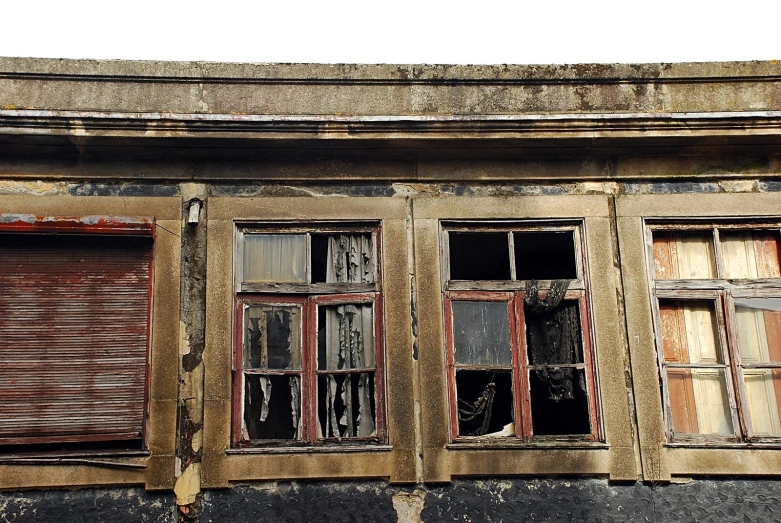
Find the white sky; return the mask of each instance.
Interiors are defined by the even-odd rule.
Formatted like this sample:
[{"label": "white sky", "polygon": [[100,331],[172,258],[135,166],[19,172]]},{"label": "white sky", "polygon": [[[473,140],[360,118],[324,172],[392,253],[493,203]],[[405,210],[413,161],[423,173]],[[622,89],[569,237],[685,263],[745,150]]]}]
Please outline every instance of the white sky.
[{"label": "white sky", "polygon": [[650,0],[538,1],[456,0],[444,1],[410,0],[260,1],[219,0],[215,1],[85,0],[5,0],[0,31],[0,56],[30,56],[56,58],[195,60],[239,62],[399,63],[508,63],[531,64],[562,63],[626,63],[781,59],[781,0]]}]

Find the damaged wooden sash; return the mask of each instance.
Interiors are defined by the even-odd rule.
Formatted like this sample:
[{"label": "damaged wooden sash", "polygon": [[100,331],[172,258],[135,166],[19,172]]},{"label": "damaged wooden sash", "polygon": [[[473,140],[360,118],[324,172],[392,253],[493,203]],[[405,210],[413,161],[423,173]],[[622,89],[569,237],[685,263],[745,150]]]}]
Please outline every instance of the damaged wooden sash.
[{"label": "damaged wooden sash", "polygon": [[588,291],[585,279],[581,230],[578,224],[527,225],[491,223],[484,226],[456,222],[443,224],[442,237],[445,260],[443,271],[446,345],[449,370],[451,432],[452,438],[518,438],[529,441],[535,439],[596,440],[599,431],[591,339],[589,334]]},{"label": "damaged wooden sash", "polygon": [[[380,293],[349,293],[272,295],[267,293],[239,295],[244,307],[242,319],[241,364],[243,384],[239,432],[233,436],[236,443],[297,441],[308,442],[362,439],[376,440],[378,436],[377,410],[377,323],[376,306]],[[375,284],[377,273],[375,235],[363,232],[322,234],[313,232],[302,234],[246,234],[251,240],[244,246],[242,287],[249,275],[270,284],[277,279],[298,282],[295,286],[284,287],[286,292],[320,288],[317,281],[329,285],[328,289],[339,289],[338,285]],[[295,268],[285,267],[287,257]]]}]

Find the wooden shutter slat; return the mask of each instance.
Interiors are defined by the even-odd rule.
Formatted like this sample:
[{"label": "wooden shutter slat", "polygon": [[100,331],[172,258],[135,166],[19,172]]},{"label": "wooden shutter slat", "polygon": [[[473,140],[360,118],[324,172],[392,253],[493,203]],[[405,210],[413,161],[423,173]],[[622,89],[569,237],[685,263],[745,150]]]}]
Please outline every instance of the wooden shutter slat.
[{"label": "wooden shutter slat", "polygon": [[152,239],[139,238],[1,234],[0,239],[0,442],[11,443],[141,438],[144,425]]}]

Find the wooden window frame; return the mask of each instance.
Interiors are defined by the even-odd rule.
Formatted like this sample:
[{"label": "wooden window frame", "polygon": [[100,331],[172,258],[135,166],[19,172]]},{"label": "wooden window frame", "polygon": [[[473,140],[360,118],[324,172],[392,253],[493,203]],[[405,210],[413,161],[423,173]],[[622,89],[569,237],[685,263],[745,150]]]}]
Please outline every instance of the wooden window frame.
[{"label": "wooden window frame", "polygon": [[[595,345],[592,332],[590,297],[585,253],[583,220],[556,220],[469,222],[448,220],[440,222],[440,248],[444,314],[445,352],[450,420],[450,440],[454,443],[484,442],[488,444],[500,441],[493,437],[459,435],[456,381],[456,369],[475,370],[498,369],[512,372],[514,435],[521,444],[560,442],[597,442],[603,440],[600,412]],[[516,280],[516,265],[513,232],[573,232],[577,279],[571,281],[563,299],[578,302],[584,363],[573,364],[547,365],[551,367],[567,367],[581,369],[585,372],[590,433],[570,435],[534,435],[532,426],[531,393],[529,383],[530,372],[543,365],[530,365],[527,351],[524,310],[526,280]],[[454,358],[453,301],[484,301],[507,302],[512,365],[505,368],[498,366],[476,366],[456,364]],[[511,280],[450,280],[449,232],[507,232]],[[552,280],[538,280],[539,291],[549,291]]]},{"label": "wooden window frame", "polygon": [[[749,444],[770,444],[776,446],[781,443],[781,436],[758,436],[753,434],[743,372],[746,368],[781,369],[781,362],[766,362],[762,364],[743,364],[737,342],[737,327],[734,298],[781,298],[781,278],[727,279],[724,272],[720,232],[725,231],[763,231],[781,233],[781,222],[765,219],[703,218],[686,220],[643,219],[647,265],[647,277],[650,294],[656,352],[663,404],[664,425],[667,442],[671,444],[696,445],[707,442]],[[675,433],[673,425],[667,369],[676,367],[705,368],[724,368],[726,385],[734,435],[688,433]],[[723,363],[715,365],[703,364],[671,364],[665,361],[662,338],[659,300],[708,301],[713,302]],[[678,279],[656,280],[653,240],[653,234],[660,231],[673,232],[711,231],[716,278],[706,279]]]},{"label": "wooden window frame", "polygon": [[[77,236],[93,238],[104,236],[113,237],[147,237],[154,243],[156,236],[155,218],[99,216],[72,217],[68,216],[44,216],[21,214],[3,214],[0,223],[0,234],[54,236]],[[0,445],[43,445],[64,443],[70,445],[75,445],[107,442],[140,441],[140,451],[145,451],[148,447],[150,407],[150,391],[153,297],[155,250],[151,247],[149,259],[149,275],[147,288],[148,312],[145,334],[146,341],[145,346],[143,413],[141,423],[141,433],[89,434],[78,435],[7,438],[0,437]]]},{"label": "wooden window frame", "polygon": [[[234,310],[232,374],[233,374],[232,429],[231,443],[233,448],[382,445],[387,443],[384,336],[381,247],[382,232],[380,223],[338,222],[306,223],[278,221],[274,222],[237,222],[235,230]],[[301,414],[299,422],[303,424],[301,439],[273,439],[241,440],[244,405],[244,383],[246,374],[279,375],[301,375]],[[253,304],[292,305],[301,307],[301,369],[243,369],[244,331],[244,308]],[[371,303],[373,309],[375,366],[370,368],[335,370],[318,370],[317,365],[318,305],[361,304]],[[317,381],[319,375],[356,374],[374,372],[376,436],[343,438],[321,438],[317,432],[318,402]],[[311,234],[329,234],[370,233],[372,238],[374,283],[311,283]],[[306,234],[306,283],[243,282],[244,237],[248,234]]]}]

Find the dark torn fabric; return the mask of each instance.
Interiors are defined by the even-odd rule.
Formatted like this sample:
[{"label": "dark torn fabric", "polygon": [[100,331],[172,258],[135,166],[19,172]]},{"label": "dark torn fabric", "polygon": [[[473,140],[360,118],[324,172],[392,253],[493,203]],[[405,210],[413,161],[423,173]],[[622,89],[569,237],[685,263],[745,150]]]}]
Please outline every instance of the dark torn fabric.
[{"label": "dark torn fabric", "polygon": [[[547,385],[550,399],[556,401],[573,399],[573,379],[574,373],[572,368],[557,368],[555,364],[568,364],[579,363],[580,334],[577,302],[562,303],[569,284],[569,280],[553,280],[547,296],[541,300],[539,296],[538,281],[529,279],[526,284],[526,294],[524,300],[524,308],[526,320],[527,346],[530,363],[534,365],[546,365],[541,369],[534,371],[540,380]],[[585,393],[585,383],[580,378],[578,384]]]},{"label": "dark torn fabric", "polygon": [[459,398],[458,416],[459,422],[466,422],[471,421],[482,415],[483,416],[481,425],[474,432],[466,434],[476,436],[483,435],[487,433],[491,422],[494,400],[496,392],[496,384],[490,381],[486,386],[482,394],[475,402],[471,404]]}]

